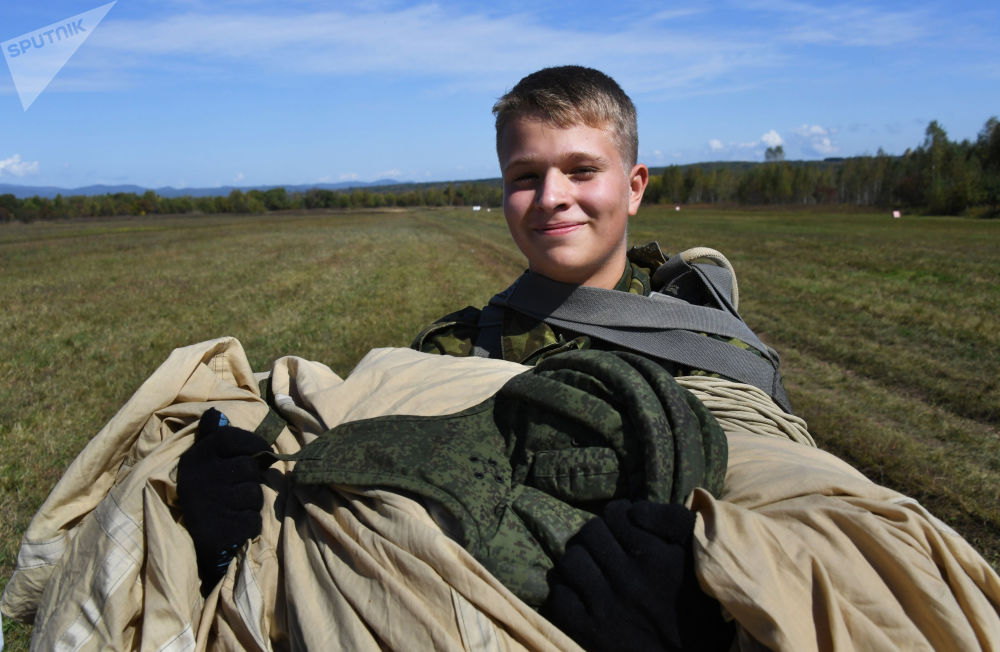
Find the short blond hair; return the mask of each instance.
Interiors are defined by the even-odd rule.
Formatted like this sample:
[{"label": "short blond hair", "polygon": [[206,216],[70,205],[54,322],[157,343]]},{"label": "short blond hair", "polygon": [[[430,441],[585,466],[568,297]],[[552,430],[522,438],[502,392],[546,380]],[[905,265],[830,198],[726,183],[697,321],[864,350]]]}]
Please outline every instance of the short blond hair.
[{"label": "short blond hair", "polygon": [[635,106],[629,97],[611,77],[597,70],[581,66],[561,66],[542,69],[525,77],[495,103],[493,110],[496,120],[497,151],[499,156],[502,130],[513,118],[529,116],[562,128],[580,124],[608,131],[620,154],[627,171],[636,164],[638,156],[638,138]]}]

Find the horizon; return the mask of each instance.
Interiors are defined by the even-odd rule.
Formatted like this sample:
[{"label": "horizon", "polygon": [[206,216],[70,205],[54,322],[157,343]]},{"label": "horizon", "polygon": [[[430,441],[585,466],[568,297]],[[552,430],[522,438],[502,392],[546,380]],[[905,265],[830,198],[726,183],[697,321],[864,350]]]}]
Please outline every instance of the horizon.
[{"label": "horizon", "polygon": [[[366,180],[296,184],[265,183],[240,185],[228,184],[217,186],[188,186],[184,187],[166,186],[152,187],[129,183],[115,184],[98,183],[74,187],[46,185],[14,184],[0,179],[0,194],[16,189],[13,193],[21,200],[35,195],[51,198],[55,196],[54,191],[72,191],[87,190],[92,192],[83,194],[102,194],[93,191],[108,189],[115,192],[130,192],[120,189],[127,188],[144,191],[170,191],[169,196],[184,196],[181,191],[195,191],[203,195],[215,190],[228,192],[235,189],[240,191],[263,190],[274,188],[283,188],[291,192],[300,192],[312,189],[328,189],[337,191],[359,189],[391,189],[397,186],[459,184],[503,182],[499,172],[496,176],[459,179],[414,180],[385,178]],[[764,164],[766,161],[734,160],[730,161],[702,161],[680,164],[673,163],[662,166],[649,166],[650,174],[660,174],[669,167],[712,166],[736,166]],[[806,160],[781,159],[781,162],[790,164],[837,163],[852,157],[827,157],[826,159]],[[47,191],[43,193],[33,192],[39,190]],[[62,193],[64,197],[73,196]]]},{"label": "horizon", "polygon": [[[788,159],[810,161],[885,153],[896,156],[921,144],[927,124],[936,119],[954,141],[974,140],[985,122],[1000,111],[1000,8],[983,1],[942,7],[898,2],[821,4],[779,0],[662,9],[662,4],[641,2],[623,10],[588,1],[569,14],[557,4],[508,1],[483,8],[460,2],[381,2],[370,10],[352,2],[332,11],[312,0],[285,3],[122,0],[112,3],[59,0],[41,6],[23,2],[0,7],[0,37],[9,74],[0,82],[0,184],[74,189],[93,185],[189,188],[289,186],[351,182],[362,186],[388,178],[407,184],[498,178],[491,105],[523,76],[544,66],[574,63],[595,67],[613,76],[633,100],[639,113],[640,159],[651,167],[719,162],[761,162],[766,148],[781,145]],[[25,65],[42,60],[30,51],[8,49],[22,37],[98,8],[104,11],[47,84],[32,80],[38,92],[24,109]]]}]

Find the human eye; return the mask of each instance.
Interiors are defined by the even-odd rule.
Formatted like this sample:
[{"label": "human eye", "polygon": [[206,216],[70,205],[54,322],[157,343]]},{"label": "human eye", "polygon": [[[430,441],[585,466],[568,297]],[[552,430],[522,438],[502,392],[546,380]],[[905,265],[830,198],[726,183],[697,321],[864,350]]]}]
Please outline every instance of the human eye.
[{"label": "human eye", "polygon": [[598,168],[594,166],[583,165],[574,167],[570,172],[570,176],[575,180],[584,181],[591,179],[599,172]]},{"label": "human eye", "polygon": [[533,184],[537,178],[537,174],[532,171],[524,170],[512,173],[509,177],[510,184],[516,187],[525,187]]}]

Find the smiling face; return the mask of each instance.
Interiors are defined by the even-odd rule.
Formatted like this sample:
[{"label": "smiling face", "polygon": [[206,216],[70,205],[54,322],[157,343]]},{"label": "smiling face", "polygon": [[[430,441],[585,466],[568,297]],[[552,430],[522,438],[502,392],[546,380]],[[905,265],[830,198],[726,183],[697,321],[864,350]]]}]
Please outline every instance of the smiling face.
[{"label": "smiling face", "polygon": [[500,142],[500,162],[503,180],[504,213],[512,238],[528,260],[530,270],[557,281],[611,289],[615,287],[626,266],[626,230],[628,218],[637,212],[648,178],[648,168],[640,164],[626,170],[620,153],[606,131],[580,124],[562,128],[529,116],[512,119],[502,130]]}]

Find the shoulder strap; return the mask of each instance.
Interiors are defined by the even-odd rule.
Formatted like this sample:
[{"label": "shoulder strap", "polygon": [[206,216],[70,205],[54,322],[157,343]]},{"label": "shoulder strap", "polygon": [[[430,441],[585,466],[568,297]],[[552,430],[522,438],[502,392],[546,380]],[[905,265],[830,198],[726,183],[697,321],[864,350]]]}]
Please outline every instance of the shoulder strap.
[{"label": "shoulder strap", "polygon": [[491,302],[482,309],[479,316],[477,336],[473,344],[472,355],[479,357],[484,357],[498,359],[502,358],[502,342],[503,310],[496,305]]},{"label": "shoulder strap", "polygon": [[[791,411],[778,371],[778,355],[766,346],[740,318],[721,292],[716,291],[725,309],[693,305],[670,295],[655,293],[648,297],[622,292],[562,283],[528,272],[506,291],[492,298],[489,305],[512,309],[568,330],[595,337],[661,359],[708,371],[759,387],[766,392],[786,411]],[[762,357],[701,333],[739,339],[762,352]]]}]

